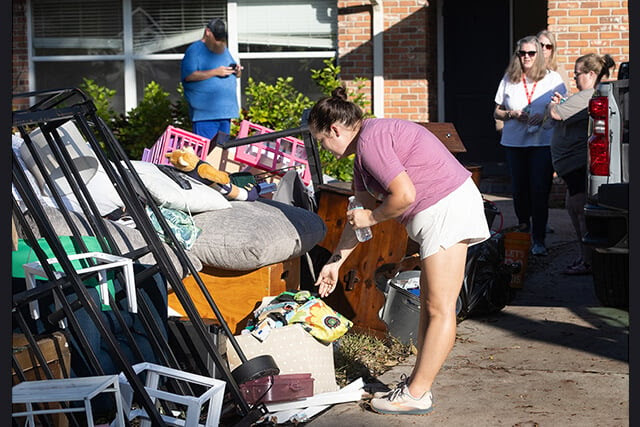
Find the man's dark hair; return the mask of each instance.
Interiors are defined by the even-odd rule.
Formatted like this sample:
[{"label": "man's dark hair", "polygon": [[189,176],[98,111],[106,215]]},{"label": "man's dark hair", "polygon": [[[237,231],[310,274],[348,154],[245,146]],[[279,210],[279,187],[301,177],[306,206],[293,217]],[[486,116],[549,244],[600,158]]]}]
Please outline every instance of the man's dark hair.
[{"label": "man's dark hair", "polygon": [[207,27],[212,33],[216,40],[220,40],[225,41],[227,40],[227,35],[226,26],[225,22],[221,19],[217,18],[213,18],[207,25]]}]

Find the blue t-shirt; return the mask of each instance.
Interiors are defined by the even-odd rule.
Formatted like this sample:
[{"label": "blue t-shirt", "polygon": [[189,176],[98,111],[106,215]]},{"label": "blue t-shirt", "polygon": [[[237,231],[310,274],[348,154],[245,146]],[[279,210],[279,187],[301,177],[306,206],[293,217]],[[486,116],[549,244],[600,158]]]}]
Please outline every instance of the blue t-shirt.
[{"label": "blue t-shirt", "polygon": [[186,51],[181,64],[181,78],[184,89],[184,93],[189,105],[191,121],[230,119],[239,116],[239,108],[236,95],[236,75],[232,74],[226,77],[213,77],[199,81],[186,82],[185,78],[195,71],[201,71],[229,65],[236,62],[226,48],[223,53],[219,54],[210,51],[202,41],[197,41],[190,45]]}]

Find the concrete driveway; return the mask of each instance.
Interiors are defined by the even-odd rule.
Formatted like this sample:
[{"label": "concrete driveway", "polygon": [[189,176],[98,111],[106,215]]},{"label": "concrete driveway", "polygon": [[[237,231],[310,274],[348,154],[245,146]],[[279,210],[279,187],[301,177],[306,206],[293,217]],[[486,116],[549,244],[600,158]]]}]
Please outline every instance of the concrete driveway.
[{"label": "concrete driveway", "polygon": [[[549,256],[530,259],[523,287],[509,305],[499,313],[485,317],[467,319],[459,324],[455,346],[433,387],[435,410],[428,416],[387,416],[375,414],[368,408],[366,399],[356,403],[334,405],[307,424],[313,427],[345,425],[351,427],[430,425],[455,426],[629,426],[628,311],[601,307],[594,294],[591,276],[566,276],[560,272],[577,257],[578,247],[565,209],[551,209],[549,224],[555,231],[547,237]],[[377,378],[383,383],[392,385],[399,380],[402,373],[409,375],[413,362],[413,357]],[[504,227],[516,224],[511,199],[484,195],[496,203],[504,217]]]}]

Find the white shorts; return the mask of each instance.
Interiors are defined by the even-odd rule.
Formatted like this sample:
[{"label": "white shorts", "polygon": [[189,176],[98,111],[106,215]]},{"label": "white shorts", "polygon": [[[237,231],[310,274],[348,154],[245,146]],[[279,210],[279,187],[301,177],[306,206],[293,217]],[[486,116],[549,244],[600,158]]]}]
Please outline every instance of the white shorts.
[{"label": "white shorts", "polygon": [[420,257],[423,259],[438,252],[441,248],[446,249],[462,241],[467,241],[470,246],[482,242],[490,237],[490,232],[484,210],[484,204],[481,194],[470,176],[460,187],[433,205],[415,215],[406,226],[409,237],[420,245]]}]

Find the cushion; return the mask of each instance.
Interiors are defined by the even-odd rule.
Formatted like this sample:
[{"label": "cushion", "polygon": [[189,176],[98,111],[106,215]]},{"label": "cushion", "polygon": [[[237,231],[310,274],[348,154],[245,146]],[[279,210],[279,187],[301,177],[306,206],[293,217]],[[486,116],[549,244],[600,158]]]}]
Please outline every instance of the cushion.
[{"label": "cushion", "polygon": [[220,192],[193,179],[183,175],[191,184],[191,189],[183,189],[177,183],[158,168],[155,164],[142,161],[131,161],[132,165],[147,188],[152,197],[157,204],[166,207],[191,212],[192,214],[207,211],[211,211],[230,208],[231,204]]},{"label": "cushion", "polygon": [[[142,235],[138,230],[126,226],[122,226],[106,219],[107,229],[112,236],[119,249],[123,254],[148,245]],[[59,209],[43,206],[47,218],[57,235],[61,236],[68,235],[72,235],[72,233]],[[87,220],[82,214],[75,212],[70,212],[71,217],[73,222],[78,228],[80,235],[94,235]],[[168,244],[163,245],[178,273],[182,277],[186,276],[187,270],[183,271],[182,266],[173,250]],[[31,217],[30,213],[26,213],[26,217],[29,227],[34,233],[36,238],[42,237],[35,222]],[[138,259],[139,263],[152,265],[157,263],[152,253],[149,253]],[[202,270],[202,265],[198,260],[190,256],[190,259],[197,271]],[[20,238],[24,238],[25,234],[20,230],[17,231]]]},{"label": "cushion", "polygon": [[259,199],[253,202],[243,201],[231,201],[232,211],[212,211],[194,215],[195,222],[203,231],[189,252],[193,257],[197,257],[203,264],[223,269],[244,271],[251,270],[299,256],[307,252],[323,239],[326,233],[326,227],[322,219],[316,214],[308,210],[267,199]]},{"label": "cushion", "polygon": [[[92,197],[101,215],[105,216],[117,209],[125,207],[124,203],[118,194],[113,184],[101,164],[99,164],[96,173],[86,185],[89,194],[96,195],[100,197]],[[73,192],[62,197],[65,203],[68,208],[77,212],[82,212],[82,209],[74,193]]]}]

